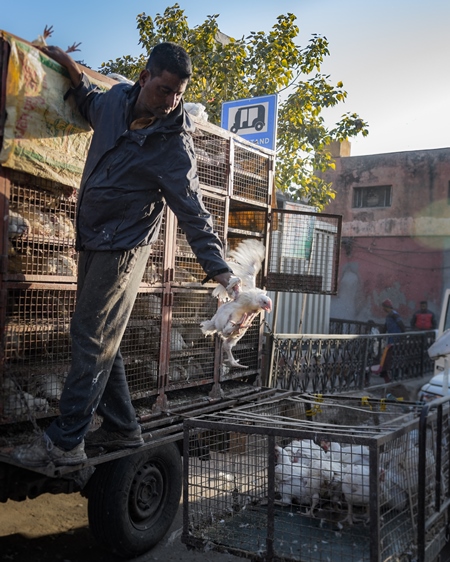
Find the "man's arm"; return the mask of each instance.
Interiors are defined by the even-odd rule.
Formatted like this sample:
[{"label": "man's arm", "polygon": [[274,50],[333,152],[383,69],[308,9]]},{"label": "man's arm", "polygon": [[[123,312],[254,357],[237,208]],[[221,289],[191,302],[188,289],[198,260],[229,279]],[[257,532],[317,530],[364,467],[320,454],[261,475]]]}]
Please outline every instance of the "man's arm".
[{"label": "man's arm", "polygon": [[40,48],[41,51],[67,69],[72,83],[75,88],[80,84],[81,80],[82,71],[80,67],[65,51],[60,48],[56,46],[45,46]]},{"label": "man's arm", "polygon": [[398,325],[402,331],[403,332],[407,332],[406,327],[403,321],[399,315],[396,315],[396,320]]}]

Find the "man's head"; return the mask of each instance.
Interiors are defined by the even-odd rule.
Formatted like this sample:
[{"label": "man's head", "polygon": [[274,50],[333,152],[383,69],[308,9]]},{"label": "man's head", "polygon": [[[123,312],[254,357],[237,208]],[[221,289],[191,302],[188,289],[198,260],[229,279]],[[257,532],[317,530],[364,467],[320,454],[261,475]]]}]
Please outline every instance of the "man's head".
[{"label": "man's head", "polygon": [[172,42],[165,42],[157,45],[153,48],[147,63],[146,68],[150,72],[153,77],[157,76],[161,76],[164,71],[177,75],[180,79],[189,81],[192,75],[192,65],[190,57],[183,47]]},{"label": "man's head", "polygon": [[391,300],[390,299],[386,299],[382,302],[382,306],[385,311],[390,311],[393,309],[393,305]]},{"label": "man's head", "polygon": [[154,116],[160,118],[164,118],[178,106],[185,91],[192,74],[192,66],[190,58],[186,51],[180,46],[171,42],[157,44],[152,50],[145,69],[141,73],[139,79],[141,90],[135,108],[134,118]]},{"label": "man's head", "polygon": [[421,301],[420,304],[420,310],[424,311],[427,310],[427,301]]}]

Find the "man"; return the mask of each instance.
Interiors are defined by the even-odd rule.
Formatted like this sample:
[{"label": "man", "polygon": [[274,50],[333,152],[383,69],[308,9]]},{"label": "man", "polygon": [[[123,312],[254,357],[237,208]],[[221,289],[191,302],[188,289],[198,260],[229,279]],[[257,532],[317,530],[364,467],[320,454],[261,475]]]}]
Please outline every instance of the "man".
[{"label": "man", "polygon": [[[406,331],[405,326],[399,314],[393,307],[392,301],[389,299],[385,299],[382,303],[382,307],[385,313],[386,313],[384,329],[383,333],[391,334],[402,333]],[[393,343],[393,338],[388,338],[388,343]]]},{"label": "man", "polygon": [[431,330],[436,329],[436,319],[434,313],[429,310],[428,309],[427,301],[424,300],[420,302],[420,308],[413,315],[411,321],[411,328],[414,330]]},{"label": "man", "polygon": [[84,439],[95,411],[103,417],[102,427],[85,438],[90,446],[102,446],[109,450],[127,447],[138,447],[144,443],[131,399],[119,346],[133,306],[150,252],[150,245],[158,238],[165,202],[172,209],[207,277],[227,287],[232,273],[223,258],[223,246],[213,230],[211,218],[203,205],[196,170],[196,162],[191,134],[193,127],[183,108],[182,98],[192,73],[191,61],[185,50],[176,44],[168,42],[155,46],[135,85],[119,84],[104,93],[92,84],[75,61],[61,49],[53,46],[43,47],[42,51],[67,69],[73,86],[69,93],[73,95],[81,113],[94,129],[78,196],[76,248],[79,252],[77,304],[71,323],[72,363],[60,401],[60,415],[34,443],[16,448],[12,456],[24,466],[75,465],[85,460]]},{"label": "man", "polygon": [[[382,328],[381,333],[392,334],[402,333],[406,331],[406,328],[398,312],[393,307],[392,301],[389,299],[385,299],[382,303],[382,308],[386,314],[384,327]],[[395,338],[389,335],[387,339],[387,344],[383,352],[380,364],[380,376],[383,377],[386,383],[390,382],[390,373],[392,365],[393,355],[393,346],[395,343]]]}]

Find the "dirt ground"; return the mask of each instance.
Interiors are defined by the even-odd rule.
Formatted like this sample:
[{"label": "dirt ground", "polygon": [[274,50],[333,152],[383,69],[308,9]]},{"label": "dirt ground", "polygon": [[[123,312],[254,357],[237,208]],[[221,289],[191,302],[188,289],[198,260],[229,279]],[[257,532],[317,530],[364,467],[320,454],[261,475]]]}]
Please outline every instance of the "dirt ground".
[{"label": "dirt ground", "polygon": [[[0,562],[124,562],[124,559],[112,555],[97,545],[89,530],[87,516],[87,500],[79,494],[57,495],[45,494],[35,499],[19,502],[10,501],[0,504]],[[205,562],[213,560],[217,562],[235,562],[243,559],[231,555],[214,552],[201,552],[190,550],[181,542],[182,512],[181,505],[177,515],[165,538],[153,549],[146,554],[127,562]]]},{"label": "dirt ground", "polygon": [[[78,494],[55,496],[46,494],[36,499],[23,502],[9,502],[0,505],[0,562],[125,562],[122,558],[115,557],[98,546],[90,533],[87,522],[87,500]],[[200,552],[187,549],[180,539],[182,524],[182,506],[165,538],[153,549],[146,554],[126,562],[210,562],[236,562],[243,559],[232,555],[213,552]],[[450,562],[450,548],[446,548],[441,555],[441,562]]]}]

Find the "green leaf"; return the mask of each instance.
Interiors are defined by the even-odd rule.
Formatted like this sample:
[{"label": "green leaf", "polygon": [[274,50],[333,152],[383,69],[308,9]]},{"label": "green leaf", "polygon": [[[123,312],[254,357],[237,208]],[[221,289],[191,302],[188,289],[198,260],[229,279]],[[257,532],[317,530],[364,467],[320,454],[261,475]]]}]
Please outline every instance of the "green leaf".
[{"label": "green leaf", "polygon": [[335,166],[327,148],[331,142],[368,134],[368,124],[355,113],[346,113],[334,127],[329,129],[325,126],[322,111],[345,101],[347,94],[341,81],[332,86],[330,75],[321,75],[320,70],[324,59],[330,55],[327,38],[314,33],[304,48],[295,42],[299,32],[294,14],[290,13],[278,16],[270,32],[250,31],[247,36],[239,39],[229,38],[220,33],[218,14],[208,15],[203,23],[191,28],[184,11],[178,4],[166,8],[163,14],[156,13],[153,17],[142,13],[137,15],[138,42],[144,52],[138,57],[125,56],[102,64],[98,71],[105,74],[116,72],[133,80],[137,79],[154,45],[162,41],[173,41],[182,45],[192,57],[194,76],[185,95],[186,101],[202,103],[206,108],[210,122],[220,125],[222,102],[279,93],[276,176],[275,181],[276,187],[288,192],[294,197],[322,209],[335,195],[332,187],[320,178],[320,173]]}]

